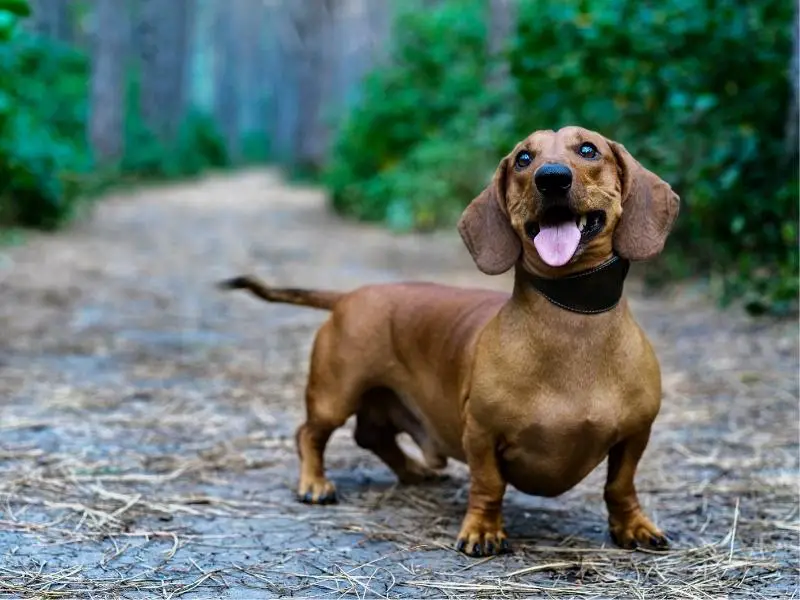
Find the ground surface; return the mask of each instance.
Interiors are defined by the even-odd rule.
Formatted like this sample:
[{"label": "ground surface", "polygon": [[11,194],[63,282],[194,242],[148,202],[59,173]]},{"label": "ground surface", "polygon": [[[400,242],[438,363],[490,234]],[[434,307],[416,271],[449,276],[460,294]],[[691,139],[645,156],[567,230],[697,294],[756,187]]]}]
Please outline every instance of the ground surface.
[{"label": "ground surface", "polygon": [[330,474],[339,486],[343,502],[333,507],[304,507],[293,500],[297,464],[291,437],[302,416],[302,393],[311,338],[325,313],[260,303],[243,294],[222,294],[211,288],[214,280],[249,270],[275,283],[346,289],[367,282],[420,279],[507,288],[509,280],[479,276],[455,235],[395,237],[382,230],[340,221],[328,214],[318,190],[287,187],[269,173],[249,173],[181,185],[140,190],[104,200],[92,218],[56,236],[33,236],[25,246],[0,251],[0,596],[257,598],[282,597],[439,597],[443,596],[653,598],[798,597],[798,356],[796,323],[753,322],[736,312],[722,314],[692,287],[645,298],[631,279],[628,288],[635,313],[651,336],[663,366],[665,393],[663,408],[637,478],[641,497],[651,516],[672,535],[674,551],[660,555],[611,549],[607,536],[602,496],[603,466],[561,499],[541,499],[510,492],[505,503],[510,535],[517,551],[511,556],[475,561],[450,550],[466,503],[465,469],[451,464],[451,481],[422,488],[400,488],[377,459],[356,447],[347,429],[335,435],[328,454]]}]

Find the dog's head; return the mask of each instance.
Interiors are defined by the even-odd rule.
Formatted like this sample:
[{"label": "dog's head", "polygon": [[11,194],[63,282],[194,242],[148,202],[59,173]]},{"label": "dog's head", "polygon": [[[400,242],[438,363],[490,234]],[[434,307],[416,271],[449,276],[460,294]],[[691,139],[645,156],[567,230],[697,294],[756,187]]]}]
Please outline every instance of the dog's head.
[{"label": "dog's head", "polygon": [[520,260],[524,270],[553,277],[592,267],[608,259],[614,252],[630,260],[645,260],[659,254],[679,211],[679,198],[667,183],[640,165],[623,146],[596,133],[577,127],[566,127],[557,131],[537,131],[518,144],[514,150],[500,162],[492,182],[464,211],[458,227],[464,241],[480,270],[491,275],[503,273]]}]

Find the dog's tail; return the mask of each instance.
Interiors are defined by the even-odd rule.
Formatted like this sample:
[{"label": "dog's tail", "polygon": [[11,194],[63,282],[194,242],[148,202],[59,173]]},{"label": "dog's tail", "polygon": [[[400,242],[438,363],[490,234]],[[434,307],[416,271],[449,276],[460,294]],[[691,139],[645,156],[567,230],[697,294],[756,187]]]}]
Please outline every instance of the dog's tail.
[{"label": "dog's tail", "polygon": [[338,301],[344,294],[340,292],[286,288],[271,288],[253,276],[245,275],[218,282],[217,287],[223,290],[247,290],[257,297],[269,302],[283,303],[303,306],[327,310],[331,310]]}]

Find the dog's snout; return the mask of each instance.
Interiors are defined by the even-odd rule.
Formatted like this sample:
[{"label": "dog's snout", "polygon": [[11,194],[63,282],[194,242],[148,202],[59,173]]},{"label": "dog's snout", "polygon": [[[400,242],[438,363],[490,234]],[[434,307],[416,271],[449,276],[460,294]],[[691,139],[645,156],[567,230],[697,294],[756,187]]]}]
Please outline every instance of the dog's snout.
[{"label": "dog's snout", "polygon": [[541,166],[534,174],[534,182],[538,190],[545,195],[554,195],[566,193],[570,188],[572,184],[572,172],[568,166],[556,163],[549,163]]}]

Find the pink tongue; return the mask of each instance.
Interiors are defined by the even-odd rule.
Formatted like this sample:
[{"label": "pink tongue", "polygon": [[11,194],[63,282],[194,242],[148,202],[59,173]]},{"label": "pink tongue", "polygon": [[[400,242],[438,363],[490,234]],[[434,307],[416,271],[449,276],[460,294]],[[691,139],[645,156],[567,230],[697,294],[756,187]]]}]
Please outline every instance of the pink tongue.
[{"label": "pink tongue", "polygon": [[568,221],[554,225],[542,225],[540,231],[533,240],[535,246],[540,256],[544,262],[553,267],[563,266],[572,258],[579,244],[581,235],[575,221]]}]

